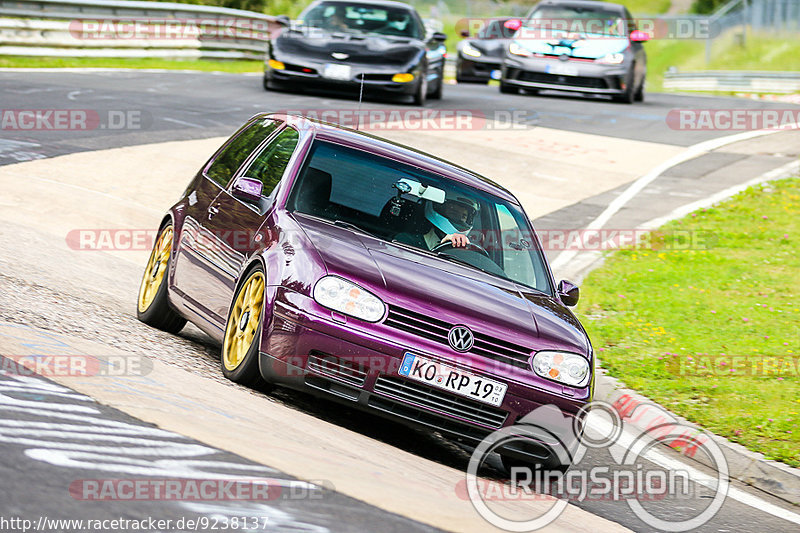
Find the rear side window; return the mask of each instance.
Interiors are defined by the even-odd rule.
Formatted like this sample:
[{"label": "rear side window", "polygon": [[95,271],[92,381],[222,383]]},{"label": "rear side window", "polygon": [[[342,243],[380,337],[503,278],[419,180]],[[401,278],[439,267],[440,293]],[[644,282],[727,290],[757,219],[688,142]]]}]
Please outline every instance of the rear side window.
[{"label": "rear side window", "polygon": [[262,196],[269,196],[278,184],[298,143],[299,133],[291,127],[287,127],[265,146],[251,164],[243,176],[261,181],[263,185]]},{"label": "rear side window", "polygon": [[256,147],[277,128],[279,122],[273,119],[260,119],[253,123],[237,135],[216,157],[206,170],[206,176],[211,179],[223,188],[226,188],[231,179],[242,164]]}]

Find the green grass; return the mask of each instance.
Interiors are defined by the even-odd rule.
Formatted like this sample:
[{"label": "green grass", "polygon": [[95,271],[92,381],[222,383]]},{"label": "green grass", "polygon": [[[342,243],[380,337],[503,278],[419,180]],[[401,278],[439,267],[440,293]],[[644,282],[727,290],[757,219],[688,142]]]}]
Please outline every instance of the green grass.
[{"label": "green grass", "polygon": [[[800,254],[800,177],[750,188],[724,204],[697,212],[660,229],[665,241],[653,239],[660,245],[612,252],[605,264],[588,277],[579,309],[601,363],[614,376],[674,412],[718,434],[792,466],[800,466],[800,374]],[[679,231],[691,231],[706,240],[689,249],[676,250],[671,244]],[[754,361],[764,361],[770,373],[749,376],[732,356],[747,356],[749,369]]]},{"label": "green grass", "polygon": [[787,71],[800,71],[800,36],[774,36],[747,34],[744,45],[736,38],[738,32],[734,31],[714,41],[711,52],[711,60],[707,65],[705,58],[705,42],[685,40],[654,40],[645,44],[648,66],[647,90],[658,91],[663,90],[663,74],[672,66],[681,71],[716,70]]},{"label": "green grass", "polygon": [[151,58],[136,59],[130,58],[66,58],[43,57],[0,56],[0,68],[118,68],[216,71],[238,73],[263,71],[263,61],[249,60],[233,60],[229,61],[205,60],[174,60]]},{"label": "green grass", "polygon": [[671,0],[625,0],[615,2],[625,5],[634,16],[643,15],[654,15],[666,13],[671,5]]}]

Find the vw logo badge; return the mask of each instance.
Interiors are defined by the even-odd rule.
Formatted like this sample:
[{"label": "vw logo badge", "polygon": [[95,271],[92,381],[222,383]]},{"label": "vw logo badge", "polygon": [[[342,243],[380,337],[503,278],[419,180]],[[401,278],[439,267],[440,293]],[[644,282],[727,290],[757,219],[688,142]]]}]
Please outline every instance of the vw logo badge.
[{"label": "vw logo badge", "polygon": [[349,58],[349,54],[345,53],[335,52],[331,54],[333,58],[337,59],[338,60],[345,60]]},{"label": "vw logo badge", "polygon": [[474,337],[472,332],[468,327],[459,325],[460,326],[455,326],[448,332],[448,340],[450,345],[455,351],[462,352],[467,352],[474,346]]}]

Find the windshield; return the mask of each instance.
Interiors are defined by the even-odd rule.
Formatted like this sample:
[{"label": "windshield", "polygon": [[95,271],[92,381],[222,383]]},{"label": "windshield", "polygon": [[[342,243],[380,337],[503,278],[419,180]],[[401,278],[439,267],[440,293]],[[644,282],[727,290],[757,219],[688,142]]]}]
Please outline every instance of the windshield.
[{"label": "windshield", "polygon": [[606,10],[601,8],[589,8],[573,6],[543,6],[533,11],[524,25],[523,30],[534,31],[545,34],[557,34],[598,35],[614,37],[623,37],[627,35],[625,21],[619,12]]},{"label": "windshield", "polygon": [[[518,206],[491,194],[462,184],[433,173],[373,154],[323,141],[315,141],[311,154],[293,188],[287,206],[288,210],[312,215],[342,226],[367,233],[380,239],[401,243],[438,256],[444,260],[461,263],[552,295],[552,290],[542,254],[537,247],[531,226]],[[467,235],[472,246],[465,249],[440,244],[443,237],[456,231]]]},{"label": "windshield", "polygon": [[325,2],[315,5],[301,15],[300,19],[306,25],[323,29],[333,32],[374,34],[424,39],[424,32],[413,11],[399,7],[374,6],[360,3],[349,4],[345,2]]},{"label": "windshield", "polygon": [[505,26],[505,23],[513,19],[490,19],[487,23],[477,34],[477,38],[486,40],[497,39],[511,39],[516,31]]}]

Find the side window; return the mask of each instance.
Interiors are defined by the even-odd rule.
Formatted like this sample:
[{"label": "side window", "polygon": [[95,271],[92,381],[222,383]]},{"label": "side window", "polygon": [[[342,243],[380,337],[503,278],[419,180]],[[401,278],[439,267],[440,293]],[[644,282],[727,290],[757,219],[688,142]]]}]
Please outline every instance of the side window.
[{"label": "side window", "polygon": [[262,149],[261,153],[254,159],[244,175],[246,177],[259,180],[263,185],[262,196],[269,196],[273,191],[281,179],[291,157],[298,143],[299,133],[291,127],[287,127]]},{"label": "side window", "polygon": [[230,180],[255,147],[278,127],[279,122],[272,119],[261,119],[253,123],[232,140],[217,156],[206,171],[206,175],[222,187],[226,188]]},{"label": "side window", "polygon": [[536,274],[533,269],[533,264],[530,258],[530,250],[526,248],[517,248],[508,244],[512,241],[516,241],[526,238],[530,240],[530,236],[525,236],[520,233],[519,225],[506,206],[497,203],[497,213],[501,237],[500,242],[503,258],[503,268],[507,275],[513,279],[520,280],[529,285],[536,286]]}]

